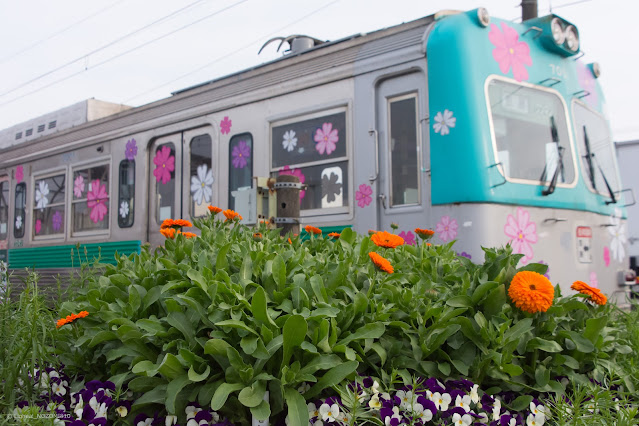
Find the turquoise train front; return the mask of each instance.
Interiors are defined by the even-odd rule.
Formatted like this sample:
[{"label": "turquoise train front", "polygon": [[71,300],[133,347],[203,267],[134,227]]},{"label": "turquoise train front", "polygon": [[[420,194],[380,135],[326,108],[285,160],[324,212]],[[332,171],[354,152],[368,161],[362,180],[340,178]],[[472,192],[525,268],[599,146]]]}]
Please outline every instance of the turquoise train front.
[{"label": "turquoise train front", "polygon": [[598,63],[586,63],[581,52],[577,26],[553,14],[517,23],[489,17],[484,8],[463,13],[442,13],[428,38],[427,47],[431,168],[433,213],[438,235],[445,240],[457,239],[458,250],[473,258],[483,259],[481,248],[511,244],[515,252],[523,254],[522,263],[547,262],[549,279],[566,291],[575,280],[586,281],[621,302],[633,277],[627,274],[624,199],[603,95],[596,79],[600,73]]}]

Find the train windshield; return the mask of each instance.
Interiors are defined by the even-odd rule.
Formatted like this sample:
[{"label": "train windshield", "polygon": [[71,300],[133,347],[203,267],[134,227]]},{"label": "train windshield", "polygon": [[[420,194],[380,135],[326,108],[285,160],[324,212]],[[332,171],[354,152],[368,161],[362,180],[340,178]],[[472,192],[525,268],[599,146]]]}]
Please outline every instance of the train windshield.
[{"label": "train windshield", "polygon": [[493,142],[496,158],[507,180],[538,184],[554,181],[553,185],[570,184],[575,181],[575,172],[572,147],[570,142],[565,108],[560,96],[551,90],[531,87],[495,79],[488,83],[488,98],[494,137]]},{"label": "train windshield", "polygon": [[610,192],[620,191],[611,135],[607,124],[603,116],[593,111],[580,102],[573,102],[573,112],[575,124],[575,133],[580,149],[584,178],[590,190],[604,195],[614,197]]}]

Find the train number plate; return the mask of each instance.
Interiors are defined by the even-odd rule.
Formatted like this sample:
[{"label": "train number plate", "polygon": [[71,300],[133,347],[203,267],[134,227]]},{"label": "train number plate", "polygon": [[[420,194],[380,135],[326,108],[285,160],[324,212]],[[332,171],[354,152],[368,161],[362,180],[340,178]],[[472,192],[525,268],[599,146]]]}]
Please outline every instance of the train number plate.
[{"label": "train number plate", "polygon": [[577,249],[578,259],[580,263],[592,263],[592,231],[590,227],[578,226],[576,232]]}]

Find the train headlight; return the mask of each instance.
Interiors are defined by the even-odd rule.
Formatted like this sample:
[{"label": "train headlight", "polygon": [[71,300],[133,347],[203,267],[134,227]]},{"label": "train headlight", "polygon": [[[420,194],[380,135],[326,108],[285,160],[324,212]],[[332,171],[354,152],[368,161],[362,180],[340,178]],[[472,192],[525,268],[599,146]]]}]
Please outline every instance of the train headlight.
[{"label": "train headlight", "polygon": [[480,6],[477,10],[477,18],[479,22],[483,27],[487,27],[490,23],[490,16],[486,8]]},{"label": "train headlight", "polygon": [[566,37],[566,32],[565,34],[564,28],[560,19],[555,17],[551,21],[550,26],[553,39],[554,43],[558,45],[563,44]]},{"label": "train headlight", "polygon": [[589,65],[589,66],[591,70],[594,77],[597,78],[601,75],[601,68],[598,62],[594,62],[590,64]]},{"label": "train headlight", "polygon": [[579,38],[577,30],[574,26],[570,25],[565,29],[566,46],[569,50],[576,53],[579,49]]}]

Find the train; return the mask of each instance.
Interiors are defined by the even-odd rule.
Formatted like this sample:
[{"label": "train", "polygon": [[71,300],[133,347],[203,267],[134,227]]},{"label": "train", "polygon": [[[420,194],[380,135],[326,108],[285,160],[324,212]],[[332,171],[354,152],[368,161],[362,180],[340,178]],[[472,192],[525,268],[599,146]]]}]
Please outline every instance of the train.
[{"label": "train", "polygon": [[574,280],[586,281],[620,302],[635,282],[628,269],[625,210],[632,197],[622,187],[603,95],[598,81],[600,65],[583,61],[578,26],[554,14],[514,22],[492,17],[484,7],[466,11],[443,11],[400,25],[326,42],[303,34],[280,39],[291,47],[281,58],[173,93],[170,97],[135,108],[117,107],[112,113],[65,128],[54,121],[33,122],[34,128],[12,128],[2,134],[8,139],[0,151],[0,254],[13,272],[28,267],[50,272],[76,265],[70,252],[78,243],[107,261],[115,254],[134,253],[144,244],[163,245],[160,224],[167,218],[193,219],[208,214],[207,205],[236,209],[250,226],[264,216],[256,201],[259,179],[293,174],[304,185],[300,193],[300,223],[333,232],[348,227],[364,235],[369,230],[395,230],[409,244],[416,244],[415,227],[435,230],[434,243],[453,245],[459,255],[481,263],[485,247],[510,246],[522,256],[520,264],[547,263],[547,276],[567,294]]}]

